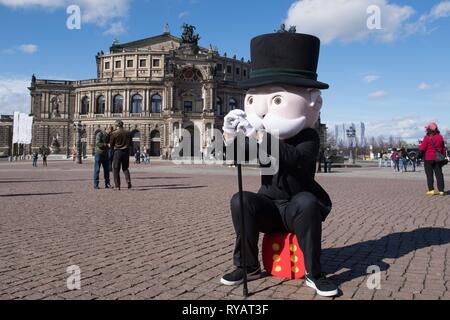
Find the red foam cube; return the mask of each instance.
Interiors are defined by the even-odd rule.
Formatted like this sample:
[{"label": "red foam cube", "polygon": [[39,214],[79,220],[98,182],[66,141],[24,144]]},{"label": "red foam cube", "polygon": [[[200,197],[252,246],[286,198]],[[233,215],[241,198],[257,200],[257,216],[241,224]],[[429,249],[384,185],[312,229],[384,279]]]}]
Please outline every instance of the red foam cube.
[{"label": "red foam cube", "polygon": [[276,233],[272,234],[265,234],[263,239],[262,250],[262,258],[264,267],[267,273],[271,274],[273,276],[291,279],[298,279],[303,278],[305,274],[304,259],[303,253],[298,243],[296,235],[292,233]]}]

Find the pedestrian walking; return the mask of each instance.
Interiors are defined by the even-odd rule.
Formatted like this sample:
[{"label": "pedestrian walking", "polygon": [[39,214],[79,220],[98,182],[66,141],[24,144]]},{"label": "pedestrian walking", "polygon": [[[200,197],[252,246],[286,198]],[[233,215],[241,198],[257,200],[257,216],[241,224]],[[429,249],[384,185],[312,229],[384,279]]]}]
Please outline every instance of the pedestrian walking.
[{"label": "pedestrian walking", "polygon": [[114,130],[113,126],[108,126],[108,128],[106,130],[107,135],[108,151],[109,170],[111,173],[113,170],[113,161],[114,151],[110,144],[111,138],[111,136]]},{"label": "pedestrian walking", "polygon": [[387,153],[385,151],[382,156],[384,164],[384,167],[387,168],[388,166],[388,162],[389,158]]},{"label": "pedestrian walking", "polygon": [[323,154],[324,160],[324,172],[327,173],[331,173],[332,157],[332,152],[330,148],[331,147],[327,147],[325,151],[324,152],[324,156]]},{"label": "pedestrian walking", "polygon": [[38,156],[38,152],[34,152],[32,156],[32,165],[33,167],[37,167]]},{"label": "pedestrian walking", "polygon": [[122,120],[116,120],[116,130],[111,134],[110,147],[114,150],[113,165],[113,169],[115,188],[116,190],[120,190],[121,186],[120,179],[120,171],[122,168],[129,190],[132,186],[131,183],[131,179],[129,169],[130,147],[132,144],[132,137],[129,131],[124,129],[124,124]]},{"label": "pedestrian walking", "polygon": [[135,164],[140,164],[141,161],[140,160],[141,156],[140,151],[141,150],[137,149],[135,151]]},{"label": "pedestrian walking", "polygon": [[443,138],[439,131],[437,124],[433,122],[426,126],[426,134],[422,142],[419,146],[420,151],[424,152],[424,166],[427,179],[427,184],[428,188],[427,195],[435,195],[434,184],[434,174],[436,177],[439,195],[444,196],[445,194],[445,190],[444,177],[442,171],[443,166],[448,163],[448,159],[446,157],[447,152]]},{"label": "pedestrian walking", "polygon": [[111,188],[110,181],[110,174],[108,154],[108,135],[106,131],[102,130],[97,133],[95,139],[95,152],[94,171],[93,175],[94,185],[94,189],[99,189],[99,176],[101,167],[103,167],[105,184],[105,189]]},{"label": "pedestrian walking", "polygon": [[391,157],[393,171],[395,171],[400,172],[399,161],[399,155],[396,149],[393,149]]},{"label": "pedestrian walking", "polygon": [[47,161],[47,155],[45,152],[42,156],[43,164],[44,167],[47,167],[48,166]]},{"label": "pedestrian walking", "polygon": [[407,172],[408,158],[407,152],[406,151],[404,147],[402,147],[399,153],[400,159],[401,164],[402,172]]},{"label": "pedestrian walking", "polygon": [[317,173],[321,173],[322,171],[322,163],[324,163],[325,162],[324,157],[324,150],[322,149],[319,150],[318,159],[318,164]]},{"label": "pedestrian walking", "polygon": [[417,152],[411,151],[408,156],[410,162],[412,167],[412,171],[414,172],[416,171],[417,161],[417,157],[416,153]]}]

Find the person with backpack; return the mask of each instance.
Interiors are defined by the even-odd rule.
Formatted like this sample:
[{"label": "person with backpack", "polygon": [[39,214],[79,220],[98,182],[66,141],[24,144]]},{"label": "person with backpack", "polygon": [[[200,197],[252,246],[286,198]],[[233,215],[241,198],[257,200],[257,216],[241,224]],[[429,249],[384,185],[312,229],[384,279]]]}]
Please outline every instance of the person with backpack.
[{"label": "person with backpack", "polygon": [[417,161],[417,157],[416,152],[412,151],[411,151],[408,156],[410,162],[412,166],[412,171],[414,172],[416,171]]},{"label": "person with backpack", "polygon": [[400,172],[399,161],[399,155],[396,149],[393,149],[391,157],[392,164],[393,166],[393,170],[399,172]]},{"label": "person with backpack", "polygon": [[38,156],[38,152],[34,152],[32,156],[32,161],[33,159],[32,165],[33,167],[37,167]]},{"label": "person with backpack", "polygon": [[434,174],[436,177],[438,190],[440,196],[444,196],[445,192],[444,177],[442,171],[443,166],[448,163],[448,159],[446,158],[447,150],[446,151],[444,140],[438,129],[437,124],[433,122],[426,126],[426,134],[422,142],[419,146],[419,150],[424,153],[424,167],[427,179],[428,191],[426,194],[431,196],[435,194],[434,185]]},{"label": "person with backpack", "polygon": [[408,155],[405,148],[403,147],[402,147],[399,153],[400,160],[401,164],[402,172],[407,172],[408,160]]}]

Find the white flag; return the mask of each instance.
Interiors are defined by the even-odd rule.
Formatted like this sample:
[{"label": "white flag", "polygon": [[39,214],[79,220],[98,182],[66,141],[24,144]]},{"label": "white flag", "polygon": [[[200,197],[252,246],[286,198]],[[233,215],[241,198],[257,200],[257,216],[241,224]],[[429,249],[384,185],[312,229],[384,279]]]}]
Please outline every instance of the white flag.
[{"label": "white flag", "polygon": [[13,140],[12,142],[13,144],[18,143],[19,137],[19,117],[20,113],[18,112],[14,112],[13,129]]},{"label": "white flag", "polygon": [[22,113],[16,112],[14,113],[13,132],[13,143],[24,144],[31,144],[32,140],[32,133],[33,117],[27,116],[29,115]]},{"label": "white flag", "polygon": [[27,145],[32,143],[32,136],[33,120],[33,116],[27,116],[26,127],[26,135],[25,133],[26,138],[24,143],[27,144]]},{"label": "white flag", "polygon": [[27,130],[26,132],[28,115],[21,113],[19,116],[19,136],[18,143],[21,144],[25,144],[27,136],[26,138]]}]

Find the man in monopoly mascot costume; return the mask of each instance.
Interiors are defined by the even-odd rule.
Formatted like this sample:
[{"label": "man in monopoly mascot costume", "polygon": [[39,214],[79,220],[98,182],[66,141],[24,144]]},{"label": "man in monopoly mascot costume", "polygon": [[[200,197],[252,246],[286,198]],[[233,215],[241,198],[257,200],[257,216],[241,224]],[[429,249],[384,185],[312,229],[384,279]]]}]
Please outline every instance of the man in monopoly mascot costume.
[{"label": "man in monopoly mascot costume", "polygon": [[[240,131],[250,139],[256,139],[261,148],[263,140],[278,139],[279,144],[278,163],[278,171],[272,175],[262,175],[261,186],[258,193],[244,192],[243,199],[245,218],[245,232],[247,276],[249,281],[260,277],[261,271],[258,255],[258,244],[259,232],[267,233],[288,232],[295,233],[304,255],[306,274],[306,284],[322,296],[334,296],[338,294],[338,287],[322,273],[320,263],[322,223],[331,211],[331,201],[327,193],[314,179],[316,162],[320,146],[320,137],[313,127],[318,120],[322,102],[320,89],[328,89],[328,85],[318,81],[316,73],[320,46],[320,40],[314,36],[296,33],[292,30],[258,36],[251,41],[252,70],[249,79],[242,81],[239,86],[248,90],[245,100],[245,110],[233,110],[226,115],[223,128],[225,144],[231,145]],[[244,274],[241,264],[241,252],[240,225],[241,217],[239,192],[231,200],[232,219],[237,236],[233,259],[236,269],[222,277],[221,282],[226,285],[238,285],[243,282]],[[271,154],[267,146],[267,153]]]}]

